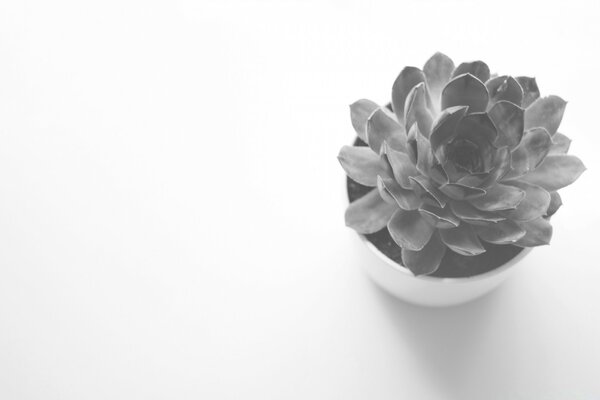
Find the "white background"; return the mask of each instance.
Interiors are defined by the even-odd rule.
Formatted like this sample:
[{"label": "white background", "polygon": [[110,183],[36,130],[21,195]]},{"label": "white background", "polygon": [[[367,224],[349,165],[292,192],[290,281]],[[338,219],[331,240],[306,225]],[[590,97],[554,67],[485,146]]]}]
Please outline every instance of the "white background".
[{"label": "white background", "polygon": [[[600,399],[600,290],[598,189],[600,160],[598,49],[600,7],[597,1],[524,2],[436,1],[407,2],[263,1],[144,1],[61,2],[0,1],[0,399],[484,399]],[[564,206],[553,220],[555,231],[552,246],[536,249],[522,264],[515,277],[491,295],[466,306],[438,310],[413,307],[394,300],[370,283],[360,267],[375,259],[344,224],[344,174],[336,159],[339,147],[353,140],[347,105],[363,96],[382,103],[388,100],[392,82],[404,65],[421,66],[437,49],[460,61],[482,58],[495,72],[536,76],[543,94],[559,94],[570,102],[560,130],[573,139],[572,150],[589,168],[575,185],[562,191]]]}]

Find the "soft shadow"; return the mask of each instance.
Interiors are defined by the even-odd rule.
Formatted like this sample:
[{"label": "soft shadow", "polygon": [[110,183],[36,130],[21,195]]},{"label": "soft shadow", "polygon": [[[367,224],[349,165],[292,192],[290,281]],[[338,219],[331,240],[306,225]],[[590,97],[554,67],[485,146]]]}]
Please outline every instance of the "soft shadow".
[{"label": "soft shadow", "polygon": [[490,318],[502,301],[504,290],[500,287],[491,293],[464,305],[442,308],[434,308],[415,306],[397,299],[380,288],[375,283],[371,282],[374,290],[397,330],[398,336],[414,353],[414,358],[420,364],[414,366],[431,379],[431,383],[449,399],[464,399],[469,387],[473,382],[473,376],[482,373],[476,369],[483,367],[475,359],[478,352],[485,345]]}]

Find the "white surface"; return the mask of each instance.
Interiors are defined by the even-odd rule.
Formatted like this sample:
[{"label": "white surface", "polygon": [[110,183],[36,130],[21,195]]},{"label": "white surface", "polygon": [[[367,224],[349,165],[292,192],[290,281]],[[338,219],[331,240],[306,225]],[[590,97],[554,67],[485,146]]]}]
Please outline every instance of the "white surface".
[{"label": "white surface", "polygon": [[[504,399],[599,399],[600,338],[598,236],[599,157],[598,2],[453,2],[388,3],[265,1],[229,2],[84,2],[4,1],[0,3],[0,399],[8,399]],[[582,158],[589,169],[574,186],[563,191],[564,206],[554,220],[553,246],[535,250],[517,275],[492,295],[460,308],[431,310],[404,305],[379,291],[360,270],[373,256],[343,224],[343,173],[336,160],[338,149],[352,136],[347,105],[361,96],[385,102],[396,74],[406,64],[420,65],[437,49],[459,60],[482,58],[497,72],[535,75],[544,94],[558,93],[570,102],[561,130],[574,139],[572,152]]]}]

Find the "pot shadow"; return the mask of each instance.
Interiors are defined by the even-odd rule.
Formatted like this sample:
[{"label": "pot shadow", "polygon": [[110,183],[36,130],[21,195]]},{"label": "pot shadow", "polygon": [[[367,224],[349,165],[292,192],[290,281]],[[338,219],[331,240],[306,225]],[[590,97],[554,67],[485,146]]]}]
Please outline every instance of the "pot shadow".
[{"label": "pot shadow", "polygon": [[434,387],[448,399],[465,399],[473,383],[473,379],[488,369],[493,360],[487,360],[482,366],[481,349],[486,345],[487,331],[491,329],[490,318],[501,304],[504,292],[503,286],[480,298],[462,305],[438,308],[416,306],[397,299],[371,281],[374,290],[396,329],[399,339],[405,342],[414,355],[413,359],[420,365],[413,366],[430,378],[430,385]]}]

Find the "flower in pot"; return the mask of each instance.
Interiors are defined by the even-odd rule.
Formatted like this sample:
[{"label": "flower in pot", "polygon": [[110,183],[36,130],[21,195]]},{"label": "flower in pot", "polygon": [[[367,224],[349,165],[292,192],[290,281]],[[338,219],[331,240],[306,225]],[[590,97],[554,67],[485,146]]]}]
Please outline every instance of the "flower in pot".
[{"label": "flower in pot", "polygon": [[[348,177],[347,186],[350,203],[345,214],[346,225],[357,231],[388,265],[372,272],[377,281],[397,296],[425,304],[450,304],[464,301],[482,294],[498,284],[504,271],[532,247],[549,244],[552,234],[551,217],[562,204],[558,190],[574,182],[586,168],[579,158],[567,154],[571,139],[558,131],[567,102],[557,96],[541,97],[535,78],[490,75],[489,67],[482,61],[466,62],[457,66],[445,54],[435,53],[422,68],[405,67],[392,85],[391,102],[382,106],[369,100],[359,100],[350,106],[352,123],[357,135],[354,145],[341,148],[338,158]],[[448,289],[453,295],[439,295]],[[411,298],[410,291],[418,293],[417,298]]]}]

